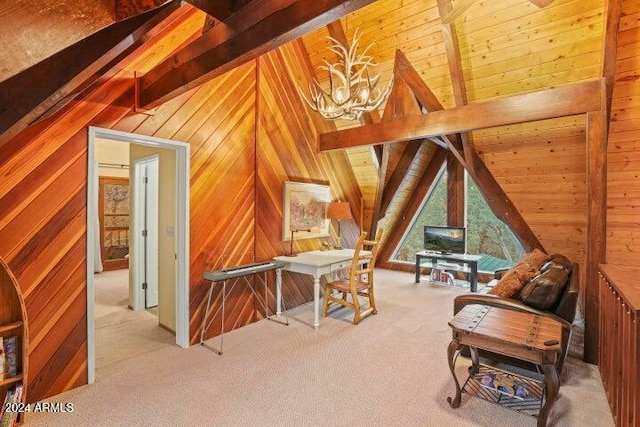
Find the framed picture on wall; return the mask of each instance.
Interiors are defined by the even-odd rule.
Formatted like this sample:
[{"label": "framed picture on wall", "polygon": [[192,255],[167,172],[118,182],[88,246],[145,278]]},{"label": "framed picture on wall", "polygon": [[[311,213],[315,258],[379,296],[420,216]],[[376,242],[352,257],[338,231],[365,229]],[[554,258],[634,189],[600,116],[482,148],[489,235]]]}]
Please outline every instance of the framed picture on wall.
[{"label": "framed picture on wall", "polygon": [[331,200],[329,185],[293,182],[288,181],[284,183],[283,206],[283,241],[313,238],[325,237],[329,237],[329,221],[327,217],[327,208]]}]

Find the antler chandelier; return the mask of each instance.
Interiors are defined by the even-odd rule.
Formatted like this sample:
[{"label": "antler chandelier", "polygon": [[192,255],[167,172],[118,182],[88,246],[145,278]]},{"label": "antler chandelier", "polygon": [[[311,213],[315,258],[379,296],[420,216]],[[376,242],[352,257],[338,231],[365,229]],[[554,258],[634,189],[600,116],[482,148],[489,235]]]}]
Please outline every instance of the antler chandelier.
[{"label": "antler chandelier", "polygon": [[357,53],[360,36],[356,30],[350,47],[348,48],[332,37],[327,37],[334,43],[329,49],[340,57],[338,63],[332,64],[323,59],[324,65],[318,67],[327,71],[329,75],[329,89],[327,90],[313,77],[313,84],[309,84],[310,100],[306,97],[302,90],[298,89],[301,95],[311,109],[319,113],[326,119],[333,120],[343,118],[343,119],[358,120],[364,112],[368,112],[378,108],[389,95],[392,85],[392,78],[385,88],[381,90],[377,87],[380,75],[369,76],[368,66],[377,66],[373,61],[373,57],[366,55],[367,51],[372,45],[368,46],[361,54]]}]

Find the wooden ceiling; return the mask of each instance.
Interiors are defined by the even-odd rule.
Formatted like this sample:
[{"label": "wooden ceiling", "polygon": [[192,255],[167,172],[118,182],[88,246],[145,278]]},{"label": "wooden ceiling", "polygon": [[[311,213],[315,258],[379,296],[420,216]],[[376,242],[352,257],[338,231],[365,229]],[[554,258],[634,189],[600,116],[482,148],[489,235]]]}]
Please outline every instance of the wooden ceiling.
[{"label": "wooden ceiling", "polygon": [[[445,109],[591,80],[601,76],[604,41],[605,0],[556,0],[542,9],[528,0],[488,0],[469,2],[465,0],[380,0],[346,16],[340,21],[350,39],[357,27],[363,32],[361,46],[373,45],[369,51],[379,62],[376,72],[382,72],[381,85],[392,77],[396,50],[401,50]],[[581,148],[558,147],[575,155],[567,166],[559,165],[556,172],[576,174],[576,166],[584,162],[584,119],[579,116],[518,125],[505,126],[475,131],[469,135],[477,151],[489,166],[495,163],[497,180],[521,193],[524,179],[517,179],[517,163],[530,161],[533,154],[526,150],[541,141],[553,141],[555,135],[566,144],[582,144]],[[348,149],[350,159],[366,200],[365,215],[372,221],[374,196],[378,188],[378,164],[369,147]],[[329,51],[328,29],[324,28],[303,37],[319,82],[328,86],[327,74],[318,70],[324,59],[332,63],[335,59]],[[419,183],[419,176],[413,175],[403,181],[388,211],[379,213],[390,222],[397,221]],[[464,3],[472,4],[448,26],[442,23],[450,10]],[[398,162],[403,151],[395,148],[391,152],[391,164]],[[338,121],[338,129],[360,126],[356,122]],[[533,177],[530,172],[529,177],[542,185],[551,180],[550,176]],[[421,165],[413,165],[421,171],[426,167],[424,158]],[[562,238],[549,235],[547,242]],[[390,180],[393,168],[389,168],[386,180]]]}]

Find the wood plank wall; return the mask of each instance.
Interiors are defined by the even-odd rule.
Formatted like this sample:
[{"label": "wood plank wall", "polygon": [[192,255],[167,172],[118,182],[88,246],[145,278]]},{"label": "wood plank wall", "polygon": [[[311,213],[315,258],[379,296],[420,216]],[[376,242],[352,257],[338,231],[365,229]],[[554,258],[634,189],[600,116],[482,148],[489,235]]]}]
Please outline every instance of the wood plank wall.
[{"label": "wood plank wall", "polygon": [[173,33],[149,41],[146,47],[138,51],[137,59],[123,63],[123,71],[82,100],[72,103],[55,117],[26,130],[3,146],[0,152],[0,229],[0,257],[4,259],[16,279],[25,302],[28,322],[29,351],[28,401],[35,401],[87,383],[86,255],[87,153],[87,125],[111,127],[129,112],[133,103],[133,89],[132,70],[138,70],[145,61],[153,63],[155,55],[163,56],[201,28],[201,19],[190,18],[185,24],[176,26]]},{"label": "wood plank wall", "polygon": [[640,252],[640,105],[640,4],[636,1],[622,0],[622,14],[618,38],[617,56],[608,144],[607,231],[607,264],[637,265]]},{"label": "wood plank wall", "polygon": [[[285,252],[280,233],[282,179],[329,182],[334,190],[334,196],[351,202],[355,215],[359,215],[360,192],[344,155],[318,155],[315,149],[315,131],[286,72],[294,72],[300,53],[286,47],[266,58],[251,62],[170,101],[147,114],[134,111],[134,71],[145,72],[176,48],[201,32],[205,14],[184,5],[174,16],[181,14],[168,30],[157,34],[133,55],[122,63],[120,72],[46,122],[24,132],[3,146],[0,156],[0,253],[16,278],[25,301],[29,328],[29,401],[35,401],[87,383],[86,228],[87,127],[94,126],[179,140],[191,144],[191,221],[190,334],[192,343],[198,340],[206,285],[200,278],[203,271],[268,258]],[[228,301],[226,319],[230,329],[261,319],[250,293],[238,286],[237,294]],[[285,278],[289,306],[311,300],[311,291],[306,280]],[[308,240],[297,245],[299,249],[320,247],[320,240]],[[350,242],[358,232],[354,226],[342,228]],[[220,294],[215,294],[215,304],[220,304]],[[218,326],[213,324],[211,334],[215,334]],[[278,102],[273,106],[260,106],[267,103]]]},{"label": "wood plank wall", "polygon": [[[330,184],[332,200],[350,201],[354,219],[360,216],[360,190],[345,153],[341,152],[317,154],[317,132],[313,118],[297,93],[296,84],[309,78],[303,45],[293,42],[260,58],[258,63],[259,75],[257,166],[257,183],[256,254],[261,259],[268,259],[289,252],[289,242],[282,242],[282,183],[286,181],[309,182]],[[284,272],[285,285],[283,292],[287,306],[295,306],[313,299],[312,277]],[[344,247],[353,247],[360,231],[354,221],[342,221],[342,239]],[[294,251],[316,250],[321,247],[322,239],[295,240]],[[273,300],[273,285],[270,289]]]}]

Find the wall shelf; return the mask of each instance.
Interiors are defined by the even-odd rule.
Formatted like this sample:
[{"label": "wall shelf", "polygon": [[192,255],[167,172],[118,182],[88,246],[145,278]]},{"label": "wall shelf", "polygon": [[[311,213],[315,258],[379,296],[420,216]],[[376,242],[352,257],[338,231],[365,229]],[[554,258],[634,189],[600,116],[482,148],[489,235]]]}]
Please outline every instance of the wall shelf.
[{"label": "wall shelf", "polygon": [[[26,319],[24,303],[17,284],[4,262],[0,258],[0,337],[4,341],[7,337],[16,336],[16,342],[15,351],[17,375],[1,378],[0,383],[0,399],[4,402],[7,392],[17,386],[22,388],[22,393],[19,402],[26,403],[27,384],[26,384],[28,360]],[[2,417],[3,426],[21,425],[24,421],[24,414],[17,414],[15,419],[5,420],[6,416]]]}]

